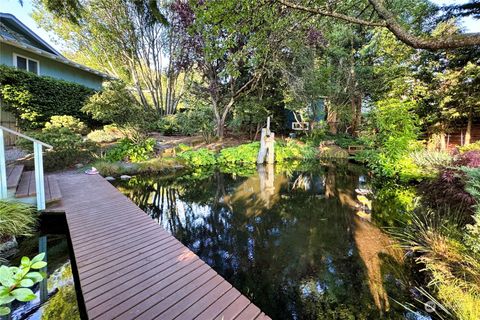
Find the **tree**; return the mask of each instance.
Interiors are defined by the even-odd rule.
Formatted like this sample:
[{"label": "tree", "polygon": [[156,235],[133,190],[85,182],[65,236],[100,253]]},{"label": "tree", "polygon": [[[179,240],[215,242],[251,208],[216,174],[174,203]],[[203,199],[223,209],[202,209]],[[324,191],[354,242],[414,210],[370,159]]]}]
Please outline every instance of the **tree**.
[{"label": "tree", "polygon": [[[349,1],[323,1],[321,6],[314,7],[287,0],[277,0],[277,2],[292,9],[303,11],[311,14],[334,18],[346,22],[371,27],[382,27],[386,28],[396,36],[399,40],[412,47],[418,49],[426,49],[430,50],[449,49],[476,46],[480,45],[480,33],[469,33],[440,36],[420,36],[416,33],[405,26],[410,22],[399,21],[397,17],[401,16],[398,11],[398,5],[394,2],[389,6],[382,0],[373,0],[353,2]],[[476,13],[480,5],[479,1],[472,1],[473,5],[473,10],[466,9],[462,7],[463,16],[472,16],[477,17]],[[422,1],[419,1],[420,4],[426,4]],[[408,8],[405,2],[403,7]]]},{"label": "tree", "polygon": [[[169,5],[160,8],[162,16],[169,20],[168,24],[164,21],[159,21],[150,1],[120,0],[90,0],[81,3],[80,12],[73,21],[55,10],[48,12],[41,5],[46,1],[40,1],[34,14],[35,19],[47,29],[54,31],[69,50],[66,54],[79,62],[109,73],[133,86],[139,103],[147,110],[152,107],[161,115],[175,113],[188,81],[188,64],[183,63],[183,48],[177,35],[176,23],[177,18],[170,9]],[[52,10],[49,6],[45,6],[47,10]]]},{"label": "tree", "polygon": [[242,16],[225,17],[225,12],[233,12],[237,5],[235,1],[224,1],[220,2],[210,1],[193,4],[182,1],[176,1],[172,6],[180,19],[182,27],[178,29],[182,34],[183,41],[182,45],[189,50],[189,56],[199,77],[194,83],[193,89],[199,97],[208,100],[214,113],[216,124],[216,134],[218,138],[222,139],[224,135],[224,129],[227,118],[237,101],[257,84],[262,75],[263,59],[258,60],[252,59],[257,56],[253,52],[253,48],[249,46],[250,29],[246,27],[248,23]]}]

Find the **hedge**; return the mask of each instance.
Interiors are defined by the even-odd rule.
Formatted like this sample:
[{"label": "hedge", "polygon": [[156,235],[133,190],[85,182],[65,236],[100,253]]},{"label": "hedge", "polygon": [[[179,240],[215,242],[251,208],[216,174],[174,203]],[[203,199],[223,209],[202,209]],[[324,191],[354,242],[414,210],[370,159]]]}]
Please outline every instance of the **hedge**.
[{"label": "hedge", "polygon": [[6,66],[0,64],[0,96],[6,104],[6,110],[15,114],[20,121],[19,126],[24,129],[34,129],[42,127],[53,115],[70,115],[80,119],[90,125],[96,124],[90,117],[81,111],[81,109],[88,98],[96,92],[95,90],[78,84],[45,76],[38,76],[32,73]]}]

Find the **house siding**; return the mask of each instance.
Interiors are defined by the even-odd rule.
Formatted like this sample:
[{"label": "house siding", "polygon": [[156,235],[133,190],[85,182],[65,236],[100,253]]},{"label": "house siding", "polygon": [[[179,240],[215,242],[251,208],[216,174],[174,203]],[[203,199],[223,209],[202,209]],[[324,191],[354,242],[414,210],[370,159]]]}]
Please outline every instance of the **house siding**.
[{"label": "house siding", "polygon": [[96,90],[100,90],[102,87],[103,78],[102,77],[85,71],[59,62],[47,58],[19,48],[4,43],[0,43],[0,64],[14,67],[13,57],[14,53],[23,56],[39,61],[39,75],[44,76],[49,76],[55,78],[77,83]]}]

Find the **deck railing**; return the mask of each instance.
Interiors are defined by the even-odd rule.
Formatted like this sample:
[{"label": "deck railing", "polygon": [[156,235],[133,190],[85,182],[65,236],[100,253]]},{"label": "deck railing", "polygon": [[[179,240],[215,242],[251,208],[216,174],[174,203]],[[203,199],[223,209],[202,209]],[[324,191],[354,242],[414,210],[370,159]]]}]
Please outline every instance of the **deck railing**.
[{"label": "deck railing", "polygon": [[43,158],[43,146],[50,150],[54,147],[23,134],[0,125],[0,199],[4,199],[8,197],[6,166],[6,159],[5,155],[6,153],[4,139],[4,133],[12,134],[33,142],[34,152],[35,179],[36,185],[36,190],[37,210],[43,210],[46,208],[44,179]]}]

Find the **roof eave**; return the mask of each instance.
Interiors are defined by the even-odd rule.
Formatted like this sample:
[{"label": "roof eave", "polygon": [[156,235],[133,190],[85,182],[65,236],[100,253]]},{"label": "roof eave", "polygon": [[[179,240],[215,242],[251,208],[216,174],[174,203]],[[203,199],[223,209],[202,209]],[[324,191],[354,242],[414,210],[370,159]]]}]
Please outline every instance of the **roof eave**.
[{"label": "roof eave", "polygon": [[8,39],[4,38],[5,37],[0,36],[0,42],[2,42],[22,49],[39,55],[62,63],[82,70],[96,75],[108,80],[112,80],[117,79],[109,75],[90,68],[77,63],[65,58],[62,56],[55,55],[35,47],[22,43]]}]

